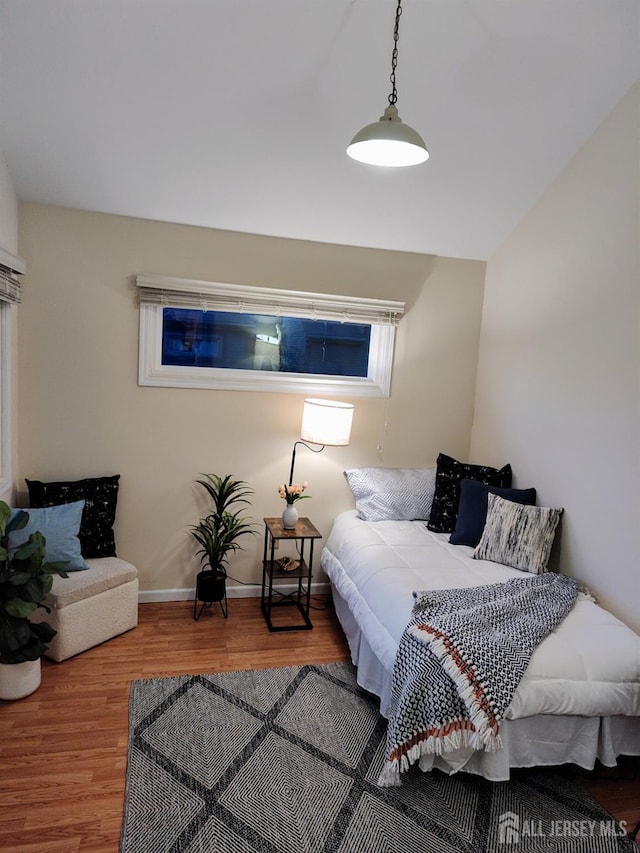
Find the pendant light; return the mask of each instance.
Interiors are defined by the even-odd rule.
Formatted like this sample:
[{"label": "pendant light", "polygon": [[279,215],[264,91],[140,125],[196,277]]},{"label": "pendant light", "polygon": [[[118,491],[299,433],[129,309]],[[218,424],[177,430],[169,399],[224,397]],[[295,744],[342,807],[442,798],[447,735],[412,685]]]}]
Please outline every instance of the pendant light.
[{"label": "pendant light", "polygon": [[401,121],[397,108],[396,70],[398,55],[399,23],[402,12],[401,0],[398,0],[393,37],[394,45],[392,55],[391,76],[392,90],[388,97],[389,104],[378,121],[366,126],[355,135],[346,150],[350,157],[361,162],[373,165],[396,167],[415,165],[426,161],[430,157],[425,144],[418,132]]}]

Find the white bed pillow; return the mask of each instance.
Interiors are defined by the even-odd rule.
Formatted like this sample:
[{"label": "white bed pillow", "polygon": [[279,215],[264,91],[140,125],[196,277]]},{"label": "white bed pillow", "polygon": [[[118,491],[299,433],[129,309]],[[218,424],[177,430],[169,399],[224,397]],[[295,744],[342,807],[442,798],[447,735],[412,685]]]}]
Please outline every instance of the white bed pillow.
[{"label": "white bed pillow", "polygon": [[473,554],[473,558],[497,562],[524,571],[536,574],[546,571],[556,531],[563,509],[522,505],[502,498],[497,495],[489,493],[486,523],[480,541]]},{"label": "white bed pillow", "polygon": [[428,520],[433,500],[435,486],[436,468],[421,469],[367,467],[344,471],[355,500],[358,517],[367,521],[400,520]]}]

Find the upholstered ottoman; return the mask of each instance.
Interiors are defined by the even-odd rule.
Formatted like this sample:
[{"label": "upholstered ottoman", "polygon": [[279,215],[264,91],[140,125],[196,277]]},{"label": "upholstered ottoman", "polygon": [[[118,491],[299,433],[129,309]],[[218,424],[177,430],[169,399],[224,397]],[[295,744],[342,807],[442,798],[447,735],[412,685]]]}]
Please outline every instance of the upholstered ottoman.
[{"label": "upholstered ottoman", "polygon": [[41,609],[31,618],[35,621],[47,621],[57,632],[45,655],[55,661],[60,662],[133,628],[138,624],[138,584],[137,569],[126,561],[113,557],[86,560],[89,570],[69,572],[67,578],[54,576],[52,589],[46,599],[47,606],[51,608],[50,614]]}]

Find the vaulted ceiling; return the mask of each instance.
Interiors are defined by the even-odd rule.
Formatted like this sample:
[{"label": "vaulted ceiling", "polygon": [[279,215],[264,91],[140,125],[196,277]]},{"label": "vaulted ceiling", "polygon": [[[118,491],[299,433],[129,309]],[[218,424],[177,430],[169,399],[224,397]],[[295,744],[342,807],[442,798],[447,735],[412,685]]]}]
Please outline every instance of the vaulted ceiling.
[{"label": "vaulted ceiling", "polygon": [[187,224],[286,237],[481,259],[489,257],[640,74],[640,6],[636,0],[405,0],[401,21],[397,78],[400,116],[422,134],[431,155],[427,164],[402,170],[380,169],[351,161],[344,152],[351,135],[378,118],[387,104],[396,0],[0,0],[0,145],[20,199]]}]

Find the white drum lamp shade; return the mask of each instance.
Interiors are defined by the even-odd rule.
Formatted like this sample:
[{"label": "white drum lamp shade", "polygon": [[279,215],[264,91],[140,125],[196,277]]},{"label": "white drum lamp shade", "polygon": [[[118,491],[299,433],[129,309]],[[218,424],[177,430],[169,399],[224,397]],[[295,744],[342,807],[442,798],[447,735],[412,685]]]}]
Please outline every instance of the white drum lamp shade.
[{"label": "white drum lamp shade", "polygon": [[349,445],[354,408],[353,404],[319,399],[305,399],[304,404],[301,431],[300,436],[301,440],[326,446],[344,446]]},{"label": "white drum lamp shade", "polygon": [[[289,484],[293,484],[293,478],[297,445],[301,444],[316,453],[321,452],[325,446],[344,446],[349,445],[354,408],[353,404],[319,399],[306,399],[304,403],[300,439],[294,443],[292,454],[289,478]],[[310,447],[310,444],[321,445],[317,448]]]}]

